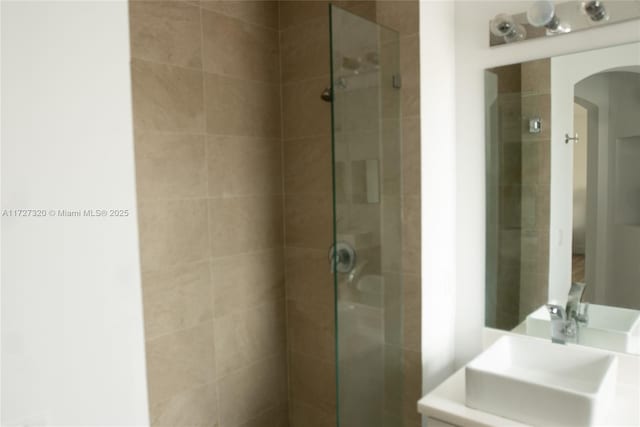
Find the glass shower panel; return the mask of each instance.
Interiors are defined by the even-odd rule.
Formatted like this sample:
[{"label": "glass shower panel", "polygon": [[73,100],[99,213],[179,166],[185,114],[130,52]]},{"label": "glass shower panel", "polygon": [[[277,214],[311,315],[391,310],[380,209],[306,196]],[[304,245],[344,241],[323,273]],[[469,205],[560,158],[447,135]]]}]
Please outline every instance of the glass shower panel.
[{"label": "glass shower panel", "polygon": [[334,201],[334,240],[339,258],[334,258],[336,307],[336,348],[338,399],[338,426],[343,427],[394,427],[402,425],[402,308],[401,209],[400,86],[398,33],[331,5],[332,141],[333,147]]}]

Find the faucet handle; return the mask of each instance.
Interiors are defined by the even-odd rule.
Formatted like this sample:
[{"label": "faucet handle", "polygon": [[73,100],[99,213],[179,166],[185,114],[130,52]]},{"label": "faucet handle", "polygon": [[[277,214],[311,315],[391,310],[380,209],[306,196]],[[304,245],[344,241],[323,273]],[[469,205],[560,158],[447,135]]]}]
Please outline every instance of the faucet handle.
[{"label": "faucet handle", "polygon": [[570,288],[569,294],[569,298],[573,298],[577,300],[578,302],[581,301],[581,300],[586,288],[586,283],[582,282],[572,282]]}]

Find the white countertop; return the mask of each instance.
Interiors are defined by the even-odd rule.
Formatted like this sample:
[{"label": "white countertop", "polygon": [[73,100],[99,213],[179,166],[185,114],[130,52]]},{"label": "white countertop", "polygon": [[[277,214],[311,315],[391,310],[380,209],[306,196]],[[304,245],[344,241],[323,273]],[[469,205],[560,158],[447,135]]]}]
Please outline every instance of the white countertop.
[{"label": "white countertop", "polygon": [[[499,426],[524,427],[528,425],[488,413],[467,407],[465,403],[465,371],[464,366],[435,389],[421,399],[418,403],[418,409],[421,414],[458,426],[481,427]],[[619,426],[640,426],[640,357],[621,353],[615,353],[618,357],[618,382],[616,390],[616,397],[607,420],[606,427]],[[496,339],[503,335],[511,335],[509,332],[485,328],[484,344],[485,348],[492,344]]]}]

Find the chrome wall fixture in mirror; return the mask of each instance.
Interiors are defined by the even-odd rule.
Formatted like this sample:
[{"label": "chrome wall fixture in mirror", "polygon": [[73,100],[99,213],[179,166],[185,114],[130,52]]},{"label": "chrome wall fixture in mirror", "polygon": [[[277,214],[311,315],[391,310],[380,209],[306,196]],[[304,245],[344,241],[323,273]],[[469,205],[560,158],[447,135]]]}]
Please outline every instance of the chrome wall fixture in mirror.
[{"label": "chrome wall fixture in mirror", "polygon": [[555,339],[640,355],[640,42],[606,48],[492,68],[485,72],[486,113],[487,205],[486,326],[542,337]]},{"label": "chrome wall fixture in mirror", "polygon": [[522,3],[529,6],[527,10],[515,15],[503,14],[496,15],[489,23],[489,43],[491,47],[505,44],[543,37],[555,36],[607,25],[620,23],[640,18],[640,0],[576,0],[560,3],[550,0],[538,0],[531,3]]}]

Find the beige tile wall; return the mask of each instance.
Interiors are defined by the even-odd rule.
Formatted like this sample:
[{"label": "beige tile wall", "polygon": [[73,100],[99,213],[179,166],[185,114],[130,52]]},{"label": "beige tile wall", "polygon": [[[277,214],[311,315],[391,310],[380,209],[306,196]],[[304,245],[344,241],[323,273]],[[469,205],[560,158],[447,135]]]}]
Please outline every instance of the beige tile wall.
[{"label": "beige tile wall", "polygon": [[291,427],[332,427],[336,424],[335,337],[333,281],[327,263],[327,250],[332,241],[331,126],[330,105],[320,99],[320,92],[330,84],[328,1],[280,1],[280,35],[282,78],[282,109],[284,158],[286,290],[289,367],[289,399]]},{"label": "beige tile wall", "polygon": [[377,1],[377,10],[376,19],[380,24],[398,31],[400,36],[400,70],[402,78],[401,100],[402,172],[402,272],[403,292],[402,299],[403,335],[401,355],[403,373],[402,392],[402,414],[405,427],[420,427],[421,420],[416,410],[416,402],[422,394],[421,330],[421,239],[420,158],[420,120],[419,95],[420,91],[419,48],[419,1]]},{"label": "beige tile wall", "polygon": [[284,286],[282,162],[278,9],[277,2],[131,1],[130,10],[135,141],[150,411],[153,426],[283,427],[288,425],[286,343]]},{"label": "beige tile wall", "polygon": [[[130,3],[133,92],[140,233],[151,418],[153,425],[273,427],[287,426],[318,427],[335,426],[334,300],[332,279],[327,266],[327,251],[332,239],[330,105],[320,100],[319,94],[329,83],[328,1],[135,1]],[[420,243],[418,2],[339,1],[339,5],[401,31],[402,110],[403,218],[399,225],[404,241],[402,274],[404,285],[404,337],[398,356],[402,359],[405,378],[397,392],[402,396],[405,426],[420,425],[414,404],[420,395]]]}]

